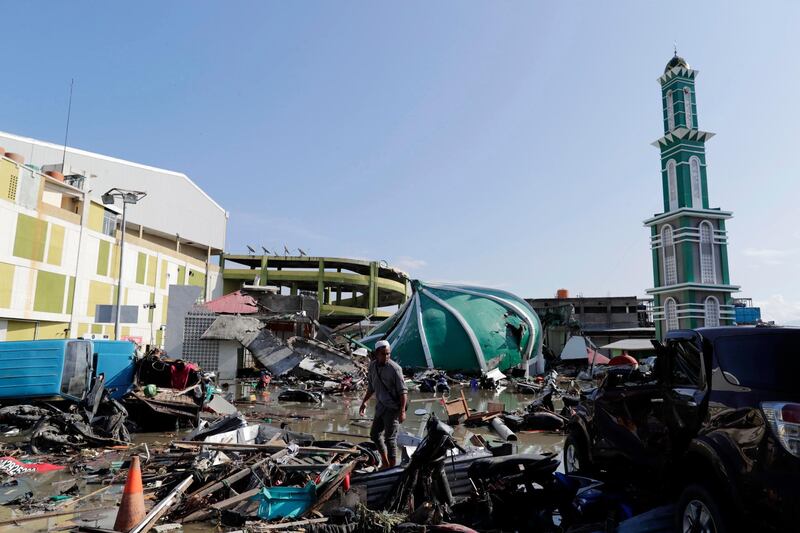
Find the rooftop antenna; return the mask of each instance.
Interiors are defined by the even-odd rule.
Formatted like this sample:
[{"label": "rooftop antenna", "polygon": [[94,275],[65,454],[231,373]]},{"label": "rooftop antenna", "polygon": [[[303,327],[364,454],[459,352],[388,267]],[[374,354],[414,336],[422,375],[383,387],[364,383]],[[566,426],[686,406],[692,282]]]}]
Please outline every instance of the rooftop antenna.
[{"label": "rooftop antenna", "polygon": [[74,78],[72,78],[70,85],[67,121],[66,120],[65,136],[64,147],[62,157],[62,163],[61,172],[64,173],[65,171],[65,161],[68,138],[69,127],[71,114],[71,107],[73,92]]},{"label": "rooftop antenna", "polygon": [[677,46],[676,41],[673,42],[674,48],[674,56],[677,56]]}]

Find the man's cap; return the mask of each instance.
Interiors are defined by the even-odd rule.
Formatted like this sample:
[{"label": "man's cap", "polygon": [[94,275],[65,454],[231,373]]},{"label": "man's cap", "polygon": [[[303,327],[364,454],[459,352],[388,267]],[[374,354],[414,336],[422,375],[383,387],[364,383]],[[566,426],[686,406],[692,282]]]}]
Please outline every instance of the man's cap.
[{"label": "man's cap", "polygon": [[386,348],[390,347],[390,343],[388,341],[384,340],[380,340],[376,342],[375,346],[375,350],[377,350],[381,348]]}]

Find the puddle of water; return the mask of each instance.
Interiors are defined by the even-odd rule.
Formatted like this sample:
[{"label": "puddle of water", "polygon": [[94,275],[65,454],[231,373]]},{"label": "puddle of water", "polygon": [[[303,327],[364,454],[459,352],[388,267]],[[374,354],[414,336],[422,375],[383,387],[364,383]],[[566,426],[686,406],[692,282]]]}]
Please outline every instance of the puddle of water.
[{"label": "puddle of water", "polygon": [[[274,387],[264,392],[254,392],[256,403],[237,405],[248,417],[265,419],[277,425],[281,422],[287,422],[293,431],[311,433],[319,439],[342,439],[357,442],[369,440],[369,430],[375,406],[374,399],[369,402],[365,417],[361,419],[358,414],[363,392],[326,396],[321,404],[310,404],[294,402],[278,402],[277,398],[282,389]],[[425,393],[410,390],[408,416],[401,429],[419,437],[423,437],[427,413],[434,412],[441,420],[447,420],[441,400],[441,394]],[[522,410],[534,397],[530,395],[522,395],[506,389],[499,392],[487,390],[474,390],[468,387],[461,388],[455,387],[451,393],[451,399],[459,396],[462,389],[471,410],[486,411],[490,402],[503,402],[507,411]],[[561,434],[520,432],[518,436],[518,453],[560,452],[564,440]],[[472,434],[482,435],[488,440],[494,440],[498,437],[488,426],[469,428],[459,425],[454,427],[456,440],[463,443]],[[248,387],[241,390],[246,398],[253,398]],[[419,416],[414,413],[419,409],[425,409],[426,415]],[[557,411],[561,405],[556,405]]]}]

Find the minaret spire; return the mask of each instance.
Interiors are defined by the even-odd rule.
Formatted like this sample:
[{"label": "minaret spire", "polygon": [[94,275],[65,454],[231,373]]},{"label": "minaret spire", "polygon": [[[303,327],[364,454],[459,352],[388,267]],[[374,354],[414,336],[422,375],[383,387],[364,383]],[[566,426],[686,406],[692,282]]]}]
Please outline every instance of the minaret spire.
[{"label": "minaret spire", "polygon": [[664,211],[644,221],[651,231],[651,246],[653,261],[654,287],[646,291],[654,297],[654,315],[658,337],[663,338],[667,331],[682,328],[710,327],[730,324],[734,321],[733,293],[740,289],[729,281],[726,220],[731,219],[732,213],[711,207],[708,192],[705,144],[714,134],[698,129],[695,83],[697,74],[677,52],[677,44],[673,43],[673,56],[658,79],[661,89],[664,135],[654,143],[661,153],[661,187]]}]

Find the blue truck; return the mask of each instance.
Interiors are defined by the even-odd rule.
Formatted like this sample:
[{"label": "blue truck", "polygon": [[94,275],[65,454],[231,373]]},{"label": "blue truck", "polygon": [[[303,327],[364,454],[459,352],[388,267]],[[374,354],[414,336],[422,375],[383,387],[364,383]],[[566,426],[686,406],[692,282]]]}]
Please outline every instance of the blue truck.
[{"label": "blue truck", "polygon": [[57,398],[80,401],[90,389],[93,379],[101,374],[105,375],[105,386],[113,399],[120,399],[133,388],[135,377],[136,357],[134,344],[128,341],[70,339],[60,340],[47,340],[0,342],[0,402],[7,400],[19,401],[32,399]]}]

